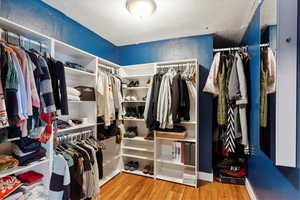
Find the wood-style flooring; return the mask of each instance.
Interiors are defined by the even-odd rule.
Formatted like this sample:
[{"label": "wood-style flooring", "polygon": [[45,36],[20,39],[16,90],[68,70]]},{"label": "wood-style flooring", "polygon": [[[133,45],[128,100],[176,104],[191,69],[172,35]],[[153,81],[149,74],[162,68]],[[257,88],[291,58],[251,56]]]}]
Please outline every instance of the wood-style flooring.
[{"label": "wood-style flooring", "polygon": [[196,189],[192,187],[182,185],[160,180],[156,180],[154,179],[141,176],[124,173],[122,173],[100,188],[100,200],[250,200],[249,196],[245,187],[246,186],[239,186],[235,185],[223,184],[216,182],[203,185]]}]

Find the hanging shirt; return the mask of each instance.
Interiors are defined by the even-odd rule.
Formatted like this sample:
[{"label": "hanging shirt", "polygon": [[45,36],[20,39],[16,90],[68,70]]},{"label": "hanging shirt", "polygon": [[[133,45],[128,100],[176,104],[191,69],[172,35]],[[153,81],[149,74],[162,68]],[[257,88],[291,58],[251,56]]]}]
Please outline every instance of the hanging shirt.
[{"label": "hanging shirt", "polygon": [[205,85],[203,89],[204,92],[208,92],[214,95],[215,96],[217,96],[219,93],[218,83],[217,78],[219,70],[220,58],[220,52],[219,52],[215,54],[212,65],[211,66],[209,74]]},{"label": "hanging shirt", "polygon": [[[23,120],[27,119],[28,117],[28,112],[27,93],[24,79],[19,62],[15,53],[12,53],[8,56],[10,56],[10,59],[12,59],[13,64],[17,73],[18,81],[18,88],[19,88],[17,92],[18,108],[19,113],[18,114],[20,119]],[[24,136],[26,136],[25,134]]]},{"label": "hanging shirt", "polygon": [[62,155],[54,155],[53,158],[53,169],[51,177],[50,184],[49,199],[53,199],[68,200],[70,199],[70,174],[67,162],[66,161]]}]

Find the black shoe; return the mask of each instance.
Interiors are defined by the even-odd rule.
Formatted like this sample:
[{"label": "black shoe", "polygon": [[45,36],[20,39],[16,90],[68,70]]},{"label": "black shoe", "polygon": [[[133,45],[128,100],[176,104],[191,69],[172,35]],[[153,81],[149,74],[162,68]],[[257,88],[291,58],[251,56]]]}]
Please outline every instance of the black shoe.
[{"label": "black shoe", "polygon": [[144,112],[145,106],[138,106],[138,117],[139,119],[143,119]]},{"label": "black shoe", "polygon": [[134,171],[138,169],[139,167],[139,162],[138,161],[134,161],[130,168],[129,169],[130,171]]},{"label": "black shoe", "polygon": [[134,87],[138,87],[139,85],[139,81],[135,81],[134,86]]},{"label": "black shoe", "polygon": [[128,87],[135,87],[135,81],[130,81],[130,84],[129,82]]}]

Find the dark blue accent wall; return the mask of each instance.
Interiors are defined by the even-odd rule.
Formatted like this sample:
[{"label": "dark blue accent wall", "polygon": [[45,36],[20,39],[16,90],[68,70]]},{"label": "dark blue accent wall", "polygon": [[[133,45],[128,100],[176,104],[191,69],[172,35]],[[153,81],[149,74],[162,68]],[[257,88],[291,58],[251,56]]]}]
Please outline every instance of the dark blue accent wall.
[{"label": "dark blue accent wall", "polygon": [[[257,150],[256,154],[250,157],[248,165],[248,178],[258,199],[265,200],[293,200],[300,199],[300,169],[296,168],[278,167],[273,164],[273,161],[262,152],[259,147],[259,133],[260,135],[259,126],[259,86],[260,74],[259,70],[260,66],[259,64],[260,60],[260,50],[259,46],[260,40],[260,9],[258,9],[249,26],[243,39],[243,45],[249,45],[249,53],[251,58],[250,69],[250,75],[251,81],[249,97],[250,101],[250,141]],[[300,160],[300,144],[299,129],[298,132],[298,142],[297,149],[298,167]],[[272,46],[276,34],[270,34],[270,41]],[[298,87],[298,98],[299,100],[300,88],[300,84]],[[300,124],[300,117],[299,115],[297,124]],[[298,116],[300,112],[298,105]],[[274,29],[272,33],[275,33]]]},{"label": "dark blue accent wall", "polygon": [[118,63],[118,48],[114,45],[108,41],[66,16],[62,13],[39,0],[0,0],[0,16],[8,19],[24,26],[31,29],[44,34],[51,37],[59,40],[83,50],[103,58]]},{"label": "dark blue accent wall", "polygon": [[212,96],[202,92],[209,70],[213,56],[213,35],[204,35],[202,36],[198,36],[174,39],[143,43],[135,45],[121,46],[119,53],[121,65],[129,65],[176,60],[196,58],[200,64],[199,69],[199,79],[200,85],[198,93],[199,105],[198,103],[199,141],[199,167],[200,171],[212,173],[212,136],[213,132],[212,127]]}]

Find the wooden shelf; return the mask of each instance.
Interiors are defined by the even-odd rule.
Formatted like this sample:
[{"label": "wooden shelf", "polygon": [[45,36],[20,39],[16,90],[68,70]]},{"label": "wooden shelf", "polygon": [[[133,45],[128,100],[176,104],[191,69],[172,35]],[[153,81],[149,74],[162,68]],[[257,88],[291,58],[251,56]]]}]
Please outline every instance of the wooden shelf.
[{"label": "wooden shelf", "polygon": [[146,156],[142,156],[130,154],[122,154],[123,157],[129,157],[139,159],[150,160],[154,160],[154,158],[151,158]]},{"label": "wooden shelf", "polygon": [[45,159],[43,160],[34,162],[27,166],[19,166],[9,169],[1,171],[0,172],[0,178],[11,175],[17,173],[24,171],[29,170],[32,168],[46,163],[49,162],[49,159]]},{"label": "wooden shelf", "polygon": [[152,175],[146,174],[139,170],[131,171],[127,170],[123,170],[123,172],[132,174],[137,175],[143,176],[147,177],[154,178],[154,175]]}]

